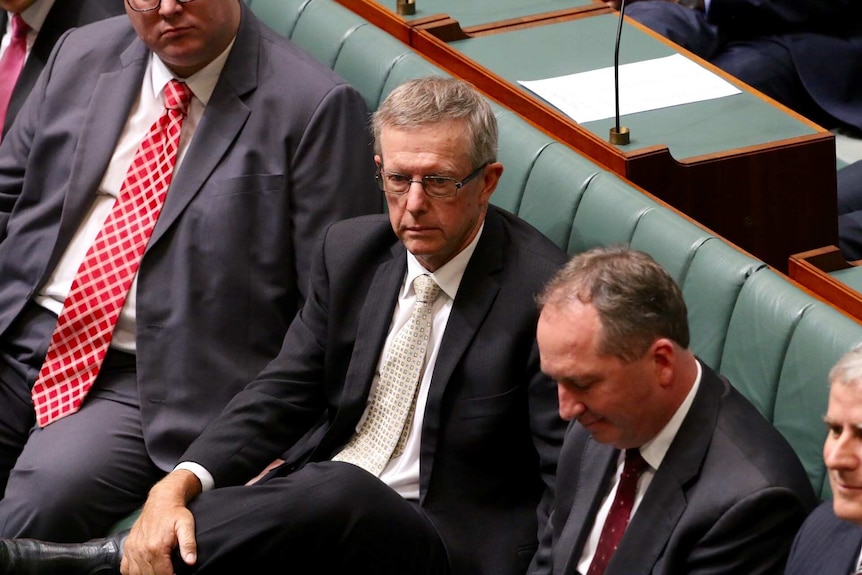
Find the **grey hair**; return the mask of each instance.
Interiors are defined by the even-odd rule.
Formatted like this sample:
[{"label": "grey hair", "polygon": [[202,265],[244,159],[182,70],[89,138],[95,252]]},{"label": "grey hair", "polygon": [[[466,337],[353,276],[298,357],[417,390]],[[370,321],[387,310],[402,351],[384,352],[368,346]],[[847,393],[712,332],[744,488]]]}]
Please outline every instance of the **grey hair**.
[{"label": "grey hair", "polygon": [[624,361],[632,361],[642,356],[657,338],[665,336],[684,348],[688,348],[690,338],[686,305],[679,287],[665,269],[646,253],[620,246],[594,248],[571,258],[546,285],[536,299],[541,310],[544,306],[561,307],[576,301],[593,306],[597,312],[602,326],[602,334],[599,352],[606,355],[618,357]]},{"label": "grey hair", "polygon": [[462,80],[441,76],[429,76],[408,81],[395,88],[373,114],[371,121],[375,144],[375,153],[380,154],[380,136],[384,127],[408,130],[446,121],[461,120],[465,122],[465,132],[470,146],[469,157],[474,168],[496,161],[498,145],[498,131],[497,120],[487,100],[470,84]]},{"label": "grey hair", "polygon": [[830,384],[835,383],[841,383],[845,385],[858,385],[862,384],[862,342],[855,345],[852,349],[843,355],[831,369],[828,376]]}]

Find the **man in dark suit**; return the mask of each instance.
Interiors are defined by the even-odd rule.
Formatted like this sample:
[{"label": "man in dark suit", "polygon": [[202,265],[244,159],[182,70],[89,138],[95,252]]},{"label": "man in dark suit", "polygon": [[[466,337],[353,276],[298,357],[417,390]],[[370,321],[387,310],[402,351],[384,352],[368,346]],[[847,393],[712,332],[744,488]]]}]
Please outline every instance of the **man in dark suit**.
[{"label": "man in dark suit", "polygon": [[[626,8],[626,15],[638,21],[799,113],[828,128],[846,128],[862,130],[862,40],[862,4],[856,0],[683,0],[677,2],[664,0],[630,0]],[[619,8],[620,0],[611,0],[610,4]]]},{"label": "man in dark suit", "polygon": [[862,259],[862,159],[841,168],[837,171],[839,247],[845,259],[853,261]]},{"label": "man in dark suit", "polygon": [[[155,485],[125,544],[122,562],[125,574],[189,572],[254,573],[278,564],[296,573],[523,575],[537,547],[537,531],[552,499],[556,461],[565,426],[558,414],[555,384],[539,371],[534,295],[565,259],[565,253],[533,227],[488,203],[504,167],[496,161],[497,123],[489,103],[470,85],[452,78],[432,77],[411,81],[393,90],[373,117],[379,180],[389,213],[348,220],[329,226],[316,250],[306,303],[288,330],[281,352],[189,448],[177,469]],[[375,471],[357,455],[364,438],[386,429],[378,410],[389,396],[388,364],[398,359],[396,334],[418,304],[414,278],[433,281],[441,290],[431,307],[428,349],[403,355],[426,360],[412,381],[412,409],[391,425],[399,442],[371,448],[367,455],[382,462]],[[21,540],[0,544],[0,571],[60,569],[67,573],[92,573],[96,563],[119,563],[118,542],[101,540],[75,546],[56,546]],[[255,484],[243,485],[287,446],[288,459]]]},{"label": "man in dark suit", "polygon": [[862,345],[857,345],[838,361],[829,374],[830,392],[825,422],[829,430],[824,446],[824,462],[827,468],[833,499],[823,503],[807,518],[795,539],[785,573],[789,575],[848,575],[862,572],[862,429]]},{"label": "man in dark suit", "polygon": [[[61,38],[0,148],[0,486],[12,470],[0,506],[0,535],[37,536],[69,542],[99,536],[143,503],[150,486],[172,469],[189,443],[274,356],[304,296],[314,242],[327,224],[345,217],[380,212],[365,104],[356,90],[285,38],[263,26],[241,0],[127,0],[128,17],[107,19],[69,32]],[[119,294],[124,298],[104,361],[87,364],[101,371],[77,412],[47,424],[35,421],[31,389],[39,377],[59,314],[64,311],[73,281],[106,218],[116,205],[134,154],[155,122],[166,115],[163,94],[176,84],[192,93],[178,143],[178,159],[166,198],[130,288]]]},{"label": "man in dark suit", "polygon": [[[623,248],[597,248],[574,257],[539,295],[541,311],[537,332],[542,370],[558,382],[561,417],[571,420],[558,464],[557,493],[552,513],[530,574],[676,575],[706,573],[760,574],[781,573],[794,533],[816,501],[803,466],[785,440],[742,395],[688,350],[689,336],[686,307],[679,288],[665,270],[644,253]],[[632,472],[624,461],[640,461],[640,468]]]},{"label": "man in dark suit", "polygon": [[[5,124],[1,117],[0,122],[4,136],[47,61],[54,45],[61,35],[69,29],[124,13],[124,0],[0,0],[0,41],[2,41],[8,30],[12,17],[18,13],[28,25],[34,37],[28,42],[29,52],[12,91],[5,118]],[[5,78],[0,78],[0,83],[5,82]]]}]

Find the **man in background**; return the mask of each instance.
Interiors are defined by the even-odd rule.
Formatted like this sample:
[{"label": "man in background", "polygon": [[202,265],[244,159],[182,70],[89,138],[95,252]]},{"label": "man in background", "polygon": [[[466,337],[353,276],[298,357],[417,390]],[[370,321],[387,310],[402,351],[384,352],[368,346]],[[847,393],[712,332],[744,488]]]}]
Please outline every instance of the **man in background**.
[{"label": "man in background", "polygon": [[364,100],[354,88],[288,40],[263,25],[241,0],[126,0],[127,17],[111,18],[72,30],[59,40],[39,79],[0,146],[0,490],[0,534],[80,542],[102,534],[142,504],[150,487],[176,465],[179,455],[216,415],[278,353],[285,331],[304,300],[314,242],[326,225],[345,217],[380,212]]},{"label": "man in background", "polygon": [[44,66],[56,41],[68,29],[124,13],[124,0],[0,0],[0,72],[0,140],[5,135]]},{"label": "man in background", "polygon": [[794,541],[785,575],[845,575],[862,573],[862,346],[858,345],[836,362],[829,375],[830,389],[827,412],[824,418],[828,431],[823,450],[824,462],[827,468],[833,499],[822,503],[806,520]]}]

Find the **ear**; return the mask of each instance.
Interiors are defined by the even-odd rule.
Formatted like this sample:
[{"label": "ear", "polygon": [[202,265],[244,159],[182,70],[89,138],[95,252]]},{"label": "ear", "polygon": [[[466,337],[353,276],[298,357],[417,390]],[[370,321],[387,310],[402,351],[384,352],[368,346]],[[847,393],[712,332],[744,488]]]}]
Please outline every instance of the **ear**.
[{"label": "ear", "polygon": [[490,198],[497,186],[504,169],[502,164],[498,162],[495,162],[488,165],[484,170],[481,182],[482,187],[479,193],[479,203],[484,204],[489,202]]},{"label": "ear", "polygon": [[374,161],[377,168],[380,169],[382,165],[382,158],[379,154],[375,154],[374,157]]},{"label": "ear", "polygon": [[676,365],[678,359],[674,342],[667,338],[658,338],[652,344],[649,352],[653,360],[654,367],[658,381],[664,388],[673,382]]}]

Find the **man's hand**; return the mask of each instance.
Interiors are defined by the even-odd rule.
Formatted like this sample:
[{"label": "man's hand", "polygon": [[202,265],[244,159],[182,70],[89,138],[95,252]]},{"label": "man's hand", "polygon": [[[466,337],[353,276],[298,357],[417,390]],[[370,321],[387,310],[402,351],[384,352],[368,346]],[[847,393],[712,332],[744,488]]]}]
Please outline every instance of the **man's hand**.
[{"label": "man's hand", "polygon": [[194,517],[185,505],[201,492],[201,484],[194,474],[186,470],[178,470],[171,473],[153,487],[139,517],[134,524],[124,546],[121,570],[122,575],[174,575],[174,570],[171,560],[171,553],[177,546],[184,562],[192,566],[196,561],[196,542],[194,534]]}]

